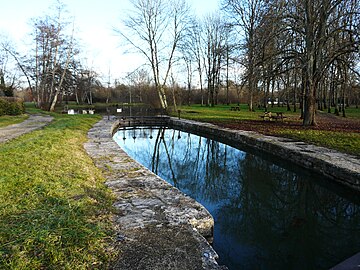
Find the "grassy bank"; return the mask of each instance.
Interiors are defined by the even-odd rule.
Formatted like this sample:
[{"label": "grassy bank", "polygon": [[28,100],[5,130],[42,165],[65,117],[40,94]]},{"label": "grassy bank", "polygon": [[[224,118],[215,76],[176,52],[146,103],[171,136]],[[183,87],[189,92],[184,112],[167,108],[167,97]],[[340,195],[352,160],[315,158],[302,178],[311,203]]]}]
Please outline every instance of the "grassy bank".
[{"label": "grassy bank", "polygon": [[[180,116],[183,118],[199,121],[206,122],[214,122],[212,123],[221,122],[232,122],[235,120],[258,120],[260,112],[249,112],[247,104],[241,104],[239,107],[240,111],[231,111],[230,108],[239,105],[218,105],[214,107],[209,107],[197,105],[189,106],[184,106],[177,108],[181,110]],[[280,107],[275,109],[278,111],[285,111],[285,108]],[[174,116],[178,116],[177,113],[173,113]]]},{"label": "grassy bank", "polygon": [[112,199],[110,194],[103,184],[104,178],[82,147],[87,138],[86,133],[94,123],[99,120],[99,116],[81,115],[53,115],[55,118],[51,124],[45,128],[22,136],[5,144],[0,144],[0,269],[89,269],[104,268],[111,258],[109,247],[112,232],[110,219]]},{"label": "grassy bank", "polygon": [[347,133],[343,132],[328,131],[314,130],[304,130],[282,129],[284,130],[279,130],[273,135],[276,135],[298,140],[325,147],[358,156],[360,156],[360,133],[351,132]]},{"label": "grassy bank", "polygon": [[[247,104],[240,104],[240,111],[234,111],[230,108],[238,105],[220,105],[213,107],[208,107],[197,105],[179,107],[181,119],[182,118],[205,122],[209,122],[220,125],[242,129],[245,124],[248,129],[272,135],[290,138],[326,147],[347,153],[359,156],[360,150],[360,133],[355,131],[341,131],[331,130],[331,121],[330,124],[330,130],[326,130],[306,128],[301,127],[301,119],[299,119],[299,112],[286,111],[286,106],[282,107],[275,106],[268,109],[275,114],[275,112],[282,112],[287,116],[286,121],[279,123],[264,122],[259,116],[264,112],[260,109],[255,112],[249,112]],[[346,110],[348,118],[336,117],[333,115],[328,115],[338,122],[349,120],[360,127],[360,109],[350,108]],[[178,112],[173,112],[172,116],[178,116]],[[345,126],[350,123],[344,123]]]}]

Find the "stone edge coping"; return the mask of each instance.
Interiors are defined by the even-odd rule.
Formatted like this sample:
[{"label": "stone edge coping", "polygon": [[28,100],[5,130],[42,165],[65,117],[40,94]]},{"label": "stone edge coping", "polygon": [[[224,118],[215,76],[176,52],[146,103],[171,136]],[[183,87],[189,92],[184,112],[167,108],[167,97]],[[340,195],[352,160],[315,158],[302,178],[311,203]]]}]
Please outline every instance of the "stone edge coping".
[{"label": "stone edge coping", "polygon": [[331,179],[356,191],[360,191],[360,159],[354,156],[350,155],[326,148],[313,145],[298,141],[280,137],[264,135],[251,131],[234,130],[227,128],[222,128],[212,124],[193,121],[191,120],[179,119],[172,117],[169,123],[173,127],[202,134],[207,134],[219,139],[225,140],[229,142],[245,145],[254,149],[262,151],[277,157],[283,160],[289,161],[315,172],[319,173]]},{"label": "stone edge coping", "polygon": [[330,270],[356,270],[360,268],[360,252],[356,254],[342,262],[335,266],[329,269]]},{"label": "stone edge coping", "polygon": [[203,206],[174,187],[128,156],[115,142],[112,137],[119,124],[114,117],[104,117],[89,130],[88,135],[89,141],[84,144],[84,148],[93,159],[96,165],[102,169],[107,180],[106,184],[113,192],[117,198],[114,206],[121,214],[115,217],[115,222],[120,229],[119,233],[122,235],[134,235],[133,231],[145,229],[148,226],[156,226],[160,231],[163,225],[165,229],[174,228],[174,234],[179,226],[183,226],[190,227],[193,232],[192,238],[197,244],[201,258],[203,269],[226,269],[226,267],[217,265],[216,259],[219,257],[204,237],[211,239],[213,232],[214,221],[212,216]]}]

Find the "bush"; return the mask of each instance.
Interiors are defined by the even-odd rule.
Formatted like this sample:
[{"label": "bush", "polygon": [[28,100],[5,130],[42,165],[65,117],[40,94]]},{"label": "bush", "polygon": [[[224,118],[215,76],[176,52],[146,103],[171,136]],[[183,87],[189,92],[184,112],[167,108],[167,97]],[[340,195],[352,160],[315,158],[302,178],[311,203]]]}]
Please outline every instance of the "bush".
[{"label": "bush", "polygon": [[23,100],[21,99],[9,97],[0,97],[0,116],[5,115],[20,115],[24,113],[25,112],[25,108]]}]

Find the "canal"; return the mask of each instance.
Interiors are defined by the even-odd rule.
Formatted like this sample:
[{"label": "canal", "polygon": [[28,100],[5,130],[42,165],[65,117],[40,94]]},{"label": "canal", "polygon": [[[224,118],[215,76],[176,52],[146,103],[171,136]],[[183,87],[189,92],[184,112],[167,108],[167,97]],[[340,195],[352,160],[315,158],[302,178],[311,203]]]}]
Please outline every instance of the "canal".
[{"label": "canal", "polygon": [[213,247],[219,255],[219,264],[224,264],[230,269],[327,269],[360,251],[360,200],[358,194],[350,192],[326,179],[302,169],[291,163],[274,160],[268,155],[241,150],[211,139],[181,131],[162,127],[154,128],[143,127],[120,129],[114,136],[116,143],[134,159],[206,207],[213,216],[215,222]]}]

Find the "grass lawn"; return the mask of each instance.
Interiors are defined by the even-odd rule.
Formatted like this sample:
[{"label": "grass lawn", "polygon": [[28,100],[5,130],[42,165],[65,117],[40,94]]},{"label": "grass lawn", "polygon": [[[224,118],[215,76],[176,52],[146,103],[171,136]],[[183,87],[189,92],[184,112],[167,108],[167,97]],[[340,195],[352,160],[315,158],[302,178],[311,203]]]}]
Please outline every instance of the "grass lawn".
[{"label": "grass lawn", "polygon": [[[240,111],[231,111],[230,108],[238,105],[219,105],[212,107],[208,107],[199,105],[187,106],[182,106],[178,108],[181,112],[180,114],[182,118],[184,118],[204,122],[231,122],[235,120],[258,120],[259,116],[263,111],[255,112],[250,112],[247,105],[241,103],[240,107]],[[276,108],[279,112],[285,110],[281,106],[280,109]],[[174,113],[173,115],[179,116]]]},{"label": "grass lawn", "polygon": [[[356,108],[355,106],[351,107],[345,109],[345,113],[347,118],[358,119],[360,120],[360,108]],[[332,108],[331,111],[331,113],[334,113],[334,108]],[[341,113],[340,111],[339,116],[342,116],[342,112]],[[327,110],[323,110],[326,112],[327,112]]]},{"label": "grass lawn", "polygon": [[2,127],[14,124],[20,123],[27,119],[28,117],[28,115],[24,114],[23,115],[13,116],[3,115],[5,116],[0,116],[0,127]]},{"label": "grass lawn", "polygon": [[[341,151],[347,153],[359,156],[360,150],[360,127],[360,113],[360,109],[354,108],[347,109],[347,118],[337,117],[332,114],[322,113],[320,117],[324,118],[328,117],[329,119],[323,122],[315,129],[302,127],[299,117],[300,112],[287,111],[286,106],[282,107],[274,106],[272,109],[270,105],[268,110],[274,114],[282,111],[287,118],[283,123],[274,123],[265,122],[259,117],[263,113],[263,109],[250,112],[246,104],[240,104],[240,111],[232,111],[230,108],[237,105],[232,105],[220,105],[213,107],[209,107],[197,105],[179,107],[181,118],[189,119],[204,122],[209,122],[227,127],[250,130],[271,135],[286,137],[291,138]],[[340,128],[333,128],[335,121]],[[172,116],[178,116],[178,112],[173,112]],[[342,122],[345,130],[340,130]],[[352,130],[349,126],[353,125]]]},{"label": "grass lawn", "polygon": [[113,199],[110,193],[103,184],[103,177],[83,148],[83,144],[87,139],[87,132],[92,125],[99,120],[99,116],[89,115],[66,115],[52,114],[55,118],[52,123],[43,129],[32,132],[6,143],[0,145],[0,269],[90,269],[105,268],[111,259],[112,254],[110,246],[112,234],[111,215]]},{"label": "grass lawn", "polygon": [[299,140],[321,146],[358,156],[360,156],[360,133],[350,132],[347,133],[343,132],[330,131],[314,130],[309,129],[297,131],[292,129],[285,129],[277,131],[275,135],[281,136],[285,137]]}]

